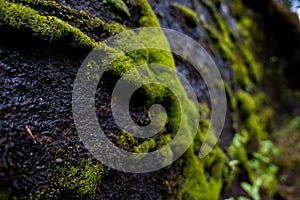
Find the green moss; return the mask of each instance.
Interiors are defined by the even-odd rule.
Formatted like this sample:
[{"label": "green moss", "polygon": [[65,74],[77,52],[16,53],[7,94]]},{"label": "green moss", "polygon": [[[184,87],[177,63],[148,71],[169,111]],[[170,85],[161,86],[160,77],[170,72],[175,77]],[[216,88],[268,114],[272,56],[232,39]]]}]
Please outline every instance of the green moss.
[{"label": "green moss", "polygon": [[79,47],[85,49],[91,49],[97,46],[97,43],[84,34],[78,29],[71,26],[57,17],[45,16],[40,15],[38,12],[28,7],[0,0],[0,24],[8,26],[16,30],[21,31],[30,31],[33,36],[50,43],[65,41],[70,41],[69,43],[71,47]]},{"label": "green moss", "polygon": [[251,82],[248,75],[248,71],[246,66],[242,64],[237,63],[233,63],[232,66],[232,70],[234,75],[233,80],[235,84],[240,85],[244,88],[246,88],[251,85]]},{"label": "green moss", "polygon": [[242,90],[240,90],[236,92],[237,105],[238,105],[240,112],[243,117],[247,117],[249,116],[256,111],[256,106],[255,102],[251,96],[246,92]]},{"label": "green moss", "polygon": [[264,125],[263,125],[261,120],[260,119],[257,115],[250,115],[245,122],[245,126],[249,132],[250,132],[252,136],[254,136],[258,139],[263,139],[265,138],[264,129]]},{"label": "green moss", "polygon": [[212,1],[208,0],[202,0],[201,2],[209,9],[214,20],[216,25],[216,27],[222,34],[223,40],[229,43],[232,43],[230,37],[229,38],[230,32],[228,26],[227,26],[225,21],[219,12],[219,11],[216,6]]},{"label": "green moss", "polygon": [[255,60],[253,56],[253,53],[248,49],[250,48],[240,47],[241,51],[244,57],[245,63],[248,68],[249,75],[252,81],[256,83],[259,83],[261,81],[262,73],[262,66],[259,65]]},{"label": "green moss", "polygon": [[91,37],[96,39],[104,37],[108,37],[124,31],[128,29],[124,26],[115,22],[105,22],[99,18],[91,16],[89,12],[85,11],[80,11],[72,9],[68,6],[62,5],[52,0],[9,0],[9,2],[20,3],[23,5],[27,5],[34,9],[38,10],[40,14],[41,13],[47,15],[47,13],[52,12],[59,18],[67,22],[71,25],[76,27]]},{"label": "green moss", "polygon": [[56,199],[59,194],[66,194],[70,197],[75,198],[83,198],[90,195],[94,194],[96,190],[100,183],[102,177],[105,171],[102,164],[94,164],[90,158],[83,158],[75,165],[69,162],[64,162],[58,164],[54,162],[51,169],[55,169],[54,171],[48,174],[48,179],[50,183],[47,188],[41,188],[37,185],[36,188],[33,192],[28,195],[30,199]]},{"label": "green moss", "polygon": [[151,138],[151,139],[148,140],[142,143],[141,145],[134,147],[134,151],[137,152],[148,152],[155,149],[156,148],[156,144],[155,140]]},{"label": "green moss", "polygon": [[223,170],[225,162],[225,157],[221,150],[217,148],[209,155],[202,159],[200,159],[195,153],[193,146],[185,153],[184,160],[183,173],[185,177],[185,183],[182,190],[182,199],[209,200],[215,200],[219,199],[220,194],[223,184]]},{"label": "green moss", "polygon": [[180,11],[182,15],[186,20],[187,24],[189,24],[194,27],[195,26],[198,24],[199,24],[200,21],[197,13],[191,9],[186,7],[182,5],[177,3],[173,3],[172,6]]},{"label": "green moss", "polygon": [[140,27],[160,27],[159,22],[154,13],[150,5],[147,1],[148,0],[136,0],[136,2],[137,2],[141,12],[141,16],[139,20],[139,23]]},{"label": "green moss", "polygon": [[132,135],[122,132],[122,135],[118,136],[116,136],[116,140],[118,145],[122,148],[128,151],[131,149],[131,148],[135,143],[136,142],[134,137]]},{"label": "green moss", "polygon": [[[226,158],[222,150],[216,147],[206,156],[200,159],[198,156],[199,151],[204,140],[205,134],[209,128],[210,124],[208,119],[210,118],[209,111],[205,111],[207,108],[207,106],[201,103],[200,108],[204,113],[201,119],[200,125],[201,129],[199,129],[193,143],[188,150],[184,155],[183,169],[183,173],[185,177],[185,182],[183,186],[182,193],[182,199],[195,199],[199,200],[214,199],[219,199],[220,194],[223,186],[224,166],[225,166]],[[213,136],[207,141],[206,145],[210,145],[210,140],[213,145],[216,139],[213,133],[209,135]]]},{"label": "green moss", "polygon": [[89,159],[83,159],[78,165],[83,167],[82,168],[74,167],[73,166],[69,168],[66,162],[64,166],[58,166],[57,168],[60,173],[65,175],[59,176],[61,177],[55,177],[57,178],[56,183],[53,183],[61,190],[73,190],[71,191],[75,193],[75,196],[79,196],[90,195],[94,193],[96,189],[100,182],[104,169],[102,164],[95,164],[97,165],[92,164],[90,157]]},{"label": "green moss", "polygon": [[115,13],[119,13],[124,16],[131,17],[131,15],[126,5],[123,0],[105,0],[102,2],[104,5],[108,5],[108,6],[113,8],[111,9],[115,11]]},{"label": "green moss", "polygon": [[231,110],[235,110],[237,106],[237,104],[235,96],[234,97],[233,92],[231,88],[228,84],[229,83],[224,82],[225,89],[228,101],[229,101],[230,107]]}]

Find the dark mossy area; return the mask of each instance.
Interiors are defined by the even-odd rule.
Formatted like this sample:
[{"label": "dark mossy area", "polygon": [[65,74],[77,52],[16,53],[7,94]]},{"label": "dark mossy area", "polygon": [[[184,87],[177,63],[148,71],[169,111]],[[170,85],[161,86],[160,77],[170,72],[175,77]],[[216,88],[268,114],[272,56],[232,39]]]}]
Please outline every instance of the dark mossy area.
[{"label": "dark mossy area", "polygon": [[[300,24],[298,19],[284,7],[272,0],[168,0],[78,0],[61,1],[55,0],[0,0],[0,85],[1,91],[0,114],[0,199],[185,199],[206,200],[229,199],[297,199],[300,190],[299,169],[300,158],[299,143],[300,113],[299,74]],[[168,28],[186,34],[202,45],[212,57],[222,76],[227,97],[227,113],[223,132],[217,144],[209,154],[201,159],[198,155],[210,125],[211,103],[210,95],[203,77],[195,71],[185,59],[164,50],[156,49],[145,49],[124,54],[114,61],[105,72],[98,85],[95,97],[96,114],[100,125],[111,142],[117,146],[131,152],[150,152],[161,148],[173,140],[180,125],[187,135],[181,141],[191,139],[193,130],[188,116],[195,116],[198,111],[201,117],[195,139],[186,152],[170,166],[150,173],[126,173],[109,168],[95,158],[84,146],[76,130],[72,112],[72,91],[77,72],[84,59],[93,48],[97,47],[106,54],[122,54],[132,43],[121,39],[112,48],[102,41],[126,30],[140,27],[159,27]],[[190,100],[186,88],[174,72],[153,77],[157,80],[165,78],[179,91],[186,104],[180,105],[171,91],[160,85],[144,85],[132,98],[130,104],[131,118],[139,125],[148,125],[151,121],[149,107],[154,104],[162,104],[167,112],[168,120],[158,134],[150,138],[137,138],[119,128],[112,115],[111,102],[112,91],[119,78],[138,65],[145,65],[148,75],[154,76],[150,63],[158,63],[184,74],[194,90],[199,103],[198,107]],[[169,42],[163,31],[157,30],[151,33],[143,31],[127,33],[138,37],[141,46],[158,44],[170,50]],[[128,81],[133,84],[147,76],[138,71]],[[35,137],[36,144],[25,130],[27,125]],[[109,57],[99,61],[105,64],[114,58]],[[212,145],[217,138],[212,136],[208,140]],[[184,106],[186,117],[181,113],[180,106]],[[169,148],[166,154],[173,154]],[[86,74],[92,78],[96,74]]]}]

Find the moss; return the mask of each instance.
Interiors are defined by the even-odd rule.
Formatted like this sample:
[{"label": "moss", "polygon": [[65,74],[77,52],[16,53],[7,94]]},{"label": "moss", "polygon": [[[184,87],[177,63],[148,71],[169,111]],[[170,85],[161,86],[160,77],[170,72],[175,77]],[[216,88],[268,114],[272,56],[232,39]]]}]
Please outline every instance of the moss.
[{"label": "moss", "polygon": [[[193,143],[188,150],[184,155],[183,170],[183,174],[185,177],[185,182],[183,186],[182,193],[182,199],[195,199],[199,200],[214,199],[219,199],[219,198],[223,185],[224,165],[225,167],[226,158],[223,152],[220,148],[216,147],[206,156],[200,159],[198,155],[200,148],[203,143],[205,134],[209,128],[210,124],[208,119],[210,118],[209,111],[205,111],[208,107],[202,103],[200,106],[202,113],[204,110],[204,114],[201,119],[200,126],[201,127],[198,131]],[[211,141],[213,145],[216,139],[212,134],[210,135],[214,137],[208,138]],[[209,141],[205,141],[208,142],[209,146]]]},{"label": "moss", "polygon": [[191,9],[186,7],[182,5],[177,3],[173,3],[172,6],[180,11],[182,15],[185,19],[187,23],[188,24],[189,24],[194,27],[194,26],[198,25],[200,21],[197,13]]},{"label": "moss", "polygon": [[247,117],[256,112],[256,106],[255,102],[251,96],[246,92],[242,90],[240,90],[236,92],[237,105],[238,105],[240,112],[243,117]]},{"label": "moss", "polygon": [[221,150],[217,148],[208,156],[202,159],[195,155],[193,146],[186,152],[184,159],[183,173],[185,177],[185,183],[182,190],[182,199],[209,200],[215,200],[219,199],[219,197],[223,184],[223,170],[225,162],[225,157]]},{"label": "moss", "polygon": [[229,83],[224,82],[225,89],[227,97],[228,101],[229,99],[230,108],[231,110],[235,110],[237,106],[237,104],[235,96],[234,97],[233,92],[231,88],[228,84]]},{"label": "moss", "polygon": [[212,1],[206,0],[202,0],[202,2],[210,11],[215,22],[216,26],[216,27],[222,34],[223,40],[229,43],[231,43],[231,41],[230,36],[229,38],[230,32],[228,26],[227,26],[225,21],[221,15],[220,14],[216,6]]},{"label": "moss", "polygon": [[141,145],[134,147],[134,151],[137,152],[148,152],[155,149],[156,148],[156,144],[155,140],[151,138],[151,139],[148,140],[142,143]]},{"label": "moss", "polygon": [[104,0],[102,3],[105,5],[107,5],[112,8],[111,9],[115,11],[115,13],[121,14],[122,16],[131,17],[131,15],[126,5],[123,0]]},{"label": "moss", "polygon": [[118,136],[116,136],[116,140],[118,145],[122,148],[128,151],[131,149],[131,148],[135,143],[136,142],[134,137],[132,135],[122,132],[122,135]]},{"label": "moss", "polygon": [[139,23],[140,27],[160,27],[159,22],[154,13],[150,5],[147,1],[148,0],[136,0],[136,2],[137,2],[141,12],[141,16],[139,20]]},{"label": "moss", "polygon": [[49,182],[48,186],[42,188],[38,185],[36,185],[34,190],[26,196],[30,199],[58,199],[58,196],[65,195],[69,197],[76,198],[82,198],[93,194],[100,183],[102,176],[104,173],[104,169],[102,164],[93,164],[90,158],[83,158],[75,165],[69,162],[65,162],[58,164],[55,162],[51,163],[53,165],[47,173],[47,178]]},{"label": "moss", "polygon": [[82,198],[88,195],[89,196],[94,194],[100,182],[105,170],[102,164],[94,164],[90,158],[82,158],[76,166],[73,165],[69,162],[65,162],[61,164],[54,164],[53,168],[56,170],[53,174],[48,174],[48,178],[51,183],[50,187],[45,188],[36,190],[33,193],[29,194],[30,198],[33,199],[57,198],[57,194],[68,194],[69,197],[78,198]]},{"label": "moss", "polygon": [[246,64],[248,69],[249,75],[251,79],[254,83],[259,83],[261,81],[262,73],[262,66],[259,65],[255,60],[253,56],[252,52],[250,52],[249,48],[241,47],[241,51],[244,57],[245,63]]},{"label": "moss", "polygon": [[250,132],[252,136],[254,136],[258,139],[263,139],[265,138],[264,129],[264,124],[263,126],[262,122],[258,116],[253,114],[248,117],[245,122],[245,126],[249,132]]},{"label": "moss", "polygon": [[248,71],[246,66],[242,64],[237,63],[233,63],[232,66],[232,70],[234,75],[233,80],[235,84],[240,85],[244,88],[246,88],[250,86],[251,84],[251,82],[248,75]]},{"label": "moss", "polygon": [[38,12],[26,6],[19,5],[14,3],[10,3],[2,0],[0,2],[0,24],[8,26],[16,30],[23,31],[29,30],[33,36],[38,38],[46,42],[51,43],[56,43],[64,41],[70,41],[69,43],[71,47],[77,47],[85,49],[91,49],[97,46],[97,43],[84,34],[78,29],[71,26],[57,17],[45,16],[40,15]]}]

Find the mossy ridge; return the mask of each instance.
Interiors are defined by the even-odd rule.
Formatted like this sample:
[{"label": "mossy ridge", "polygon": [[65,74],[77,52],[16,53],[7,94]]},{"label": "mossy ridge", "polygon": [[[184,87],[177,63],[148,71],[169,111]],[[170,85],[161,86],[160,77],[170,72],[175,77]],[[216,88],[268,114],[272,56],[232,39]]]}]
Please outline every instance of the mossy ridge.
[{"label": "mossy ridge", "polygon": [[63,20],[73,26],[79,29],[90,37],[97,41],[105,37],[109,37],[116,34],[121,32],[127,30],[126,26],[123,25],[116,22],[106,22],[99,18],[100,17],[95,17],[91,16],[89,12],[81,10],[80,11],[73,9],[68,6],[59,4],[55,1],[51,0],[7,0],[10,2],[16,3],[20,3],[23,5],[27,5],[34,9],[38,9],[40,13],[46,15],[50,12],[54,12],[55,16]]},{"label": "mossy ridge", "polygon": [[[170,92],[161,86],[158,86],[154,88],[144,88],[149,91],[153,99],[157,103],[161,103],[166,106],[167,111],[169,116],[168,127],[166,130],[172,131],[167,134],[157,137],[153,140],[146,141],[139,146],[135,147],[135,151],[142,151],[149,150],[154,148],[154,143],[156,143],[155,147],[158,148],[166,144],[170,139],[173,131],[175,131],[177,126],[181,119],[181,112],[180,107]],[[159,30],[155,29],[156,30],[151,31],[147,30],[146,31],[142,30],[137,34],[138,40],[143,42],[147,46],[161,46],[163,45],[166,50],[170,48],[166,38],[163,32]],[[171,53],[166,51],[152,48],[148,49],[147,48],[148,54],[146,63],[152,63],[161,64],[171,68],[175,69],[173,57]],[[141,11],[140,26],[143,27],[159,27],[158,21],[151,7],[148,2],[143,0],[138,0],[140,1],[136,1]],[[169,78],[166,80],[171,80],[174,82],[173,85],[177,85],[180,92],[185,100],[190,104],[192,104],[188,99],[184,90],[178,78],[173,79],[176,74],[168,74]],[[187,119],[182,119],[185,121],[183,124],[185,130],[188,134],[190,132],[188,123]],[[193,105],[188,105],[189,111],[186,112],[194,113],[197,112]],[[165,75],[154,77],[157,79],[166,79]],[[153,35],[153,31],[156,33]],[[131,57],[135,56],[129,55]],[[125,45],[121,45],[121,47]],[[153,68],[150,69],[154,70]]]},{"label": "mossy ridge", "polygon": [[[276,178],[274,172],[269,173],[270,168],[275,168],[272,163],[265,164],[252,157],[261,153],[259,149],[263,148],[265,142],[268,138],[265,131],[269,124],[273,114],[272,108],[267,107],[263,109],[266,105],[261,102],[261,94],[260,90],[256,85],[260,83],[262,75],[262,70],[260,65],[255,59],[252,52],[255,52],[253,42],[250,38],[250,33],[251,23],[247,16],[245,16],[244,8],[240,0],[235,0],[233,3],[239,8],[235,14],[238,15],[238,28],[243,38],[243,43],[239,42],[236,37],[232,37],[231,32],[224,24],[226,24],[220,15],[217,9],[213,3],[212,3],[205,0],[203,1],[210,10],[215,20],[216,25],[202,24],[215,44],[212,50],[218,49],[224,59],[228,60],[232,65],[233,80],[236,88],[232,88],[237,92],[233,92],[231,88],[227,86],[226,91],[230,99],[231,107],[233,111],[232,120],[235,121],[238,119],[237,110],[243,118],[242,127],[235,125],[235,129],[238,133],[234,137],[233,142],[229,148],[229,153],[234,159],[238,160],[240,164],[247,172],[252,183],[254,184],[264,173],[268,175],[268,180],[273,182],[275,185],[271,186],[267,184],[263,184],[262,187],[268,191],[271,197],[274,193],[274,186],[276,189]],[[251,165],[247,162],[254,163],[259,163],[262,167],[262,171],[259,172]],[[263,155],[267,157],[269,155]]]},{"label": "mossy ridge", "polygon": [[188,24],[189,24],[193,27],[197,26],[198,25],[200,21],[197,13],[193,10],[182,5],[178,3],[173,3],[172,6],[180,11],[182,15],[185,19],[187,23]]},{"label": "mossy ridge", "polygon": [[[208,34],[215,44],[212,50],[218,49],[222,58],[227,60],[232,63],[233,77],[234,83],[241,85],[245,89],[252,87],[253,83],[258,83],[261,79],[262,74],[261,70],[261,66],[256,62],[252,54],[249,49],[253,50],[253,45],[249,38],[249,23],[245,25],[244,29],[242,29],[244,38],[243,45],[241,42],[237,42],[238,39],[234,31],[227,26],[225,20],[221,16],[218,11],[216,7],[211,1],[203,0],[202,2],[208,7],[214,19],[216,25],[212,25],[204,23],[203,27],[207,30]],[[243,21],[246,21],[245,18],[244,16]]]},{"label": "mossy ridge", "polygon": [[87,36],[78,29],[72,26],[67,23],[56,17],[39,15],[39,12],[26,6],[21,5],[1,0],[0,3],[0,24],[7,26],[20,31],[30,31],[33,36],[38,38],[48,43],[68,42],[71,47],[81,48],[86,50],[91,49],[97,46],[97,43],[92,39]]}]

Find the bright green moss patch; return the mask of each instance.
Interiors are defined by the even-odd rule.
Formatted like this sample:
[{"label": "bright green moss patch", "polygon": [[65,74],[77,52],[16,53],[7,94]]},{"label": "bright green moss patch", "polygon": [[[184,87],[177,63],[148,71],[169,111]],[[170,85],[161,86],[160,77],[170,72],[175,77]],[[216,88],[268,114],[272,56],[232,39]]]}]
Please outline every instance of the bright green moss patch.
[{"label": "bright green moss patch", "polygon": [[257,115],[251,115],[246,119],[245,124],[245,128],[250,132],[252,136],[255,136],[255,138],[262,139],[265,137],[263,129],[263,127],[259,118]]},{"label": "bright green moss patch", "polygon": [[[214,147],[208,155],[201,159],[198,157],[199,151],[203,143],[205,135],[210,125],[209,121],[210,115],[207,109],[207,105],[201,104],[199,110],[203,112],[202,119],[200,122],[200,127],[195,138],[193,143],[188,150],[184,155],[183,169],[183,173],[185,178],[185,182],[182,189],[182,199],[209,200],[218,200],[223,186],[224,180],[224,167],[227,160],[222,150],[218,147]],[[213,136],[207,140],[205,145],[210,145],[210,140],[213,145],[216,139],[213,134],[210,135]]]},{"label": "bright green moss patch", "polygon": [[196,26],[200,21],[197,13],[191,9],[184,6],[180,4],[176,3],[175,3],[173,4],[172,5],[172,6],[180,11],[182,15],[185,19],[188,25],[189,23],[192,26]]},{"label": "bright green moss patch", "polygon": [[39,186],[36,186],[37,189],[28,194],[30,199],[57,199],[59,195],[64,194],[70,197],[75,198],[83,198],[94,194],[96,190],[100,183],[102,177],[105,172],[105,170],[102,164],[94,164],[90,158],[81,158],[76,165],[67,161],[60,163],[53,162],[52,165],[53,165],[51,169],[55,169],[48,174],[47,173],[47,177],[50,182],[47,188],[39,188]]},{"label": "bright green moss patch", "polygon": [[201,160],[195,153],[193,146],[191,146],[189,150],[185,153],[184,160],[183,169],[183,173],[185,177],[185,183],[182,190],[182,199],[209,200],[215,200],[219,199],[220,194],[223,184],[223,173],[224,165],[226,160],[221,150],[219,149],[214,149],[212,153]]},{"label": "bright green moss patch", "polygon": [[160,25],[158,20],[150,5],[147,1],[148,0],[136,0],[136,3],[137,1],[139,8],[140,6],[141,14],[142,16],[140,17],[139,22],[140,27],[159,27]]},{"label": "bright green moss patch", "polygon": [[22,3],[23,5],[27,5],[34,9],[39,10],[40,13],[44,14],[45,11],[50,12],[54,12],[55,16],[65,21],[78,28],[83,32],[87,34],[91,33],[95,34],[90,36],[98,38],[101,37],[110,36],[123,31],[126,30],[126,27],[118,23],[114,22],[105,22],[97,17],[92,17],[89,12],[83,10],[79,11],[71,8],[68,6],[59,4],[55,1],[51,0],[8,0],[9,2],[18,3]]},{"label": "bright green moss patch", "polygon": [[93,164],[90,158],[86,159],[84,159],[80,161],[79,166],[83,168],[81,168],[72,166],[73,167],[68,168],[68,163],[64,163],[63,167],[59,165],[55,168],[59,171],[61,175],[55,178],[55,180],[54,185],[62,190],[71,190],[74,194],[74,196],[80,196],[89,195],[93,194],[96,190],[96,189],[99,184],[101,179],[104,172],[104,169],[102,164]]},{"label": "bright green moss patch", "polygon": [[135,143],[136,142],[134,137],[132,135],[124,133],[123,131],[122,134],[123,135],[117,136],[116,135],[116,140],[118,145],[122,148],[128,151],[131,149],[131,148]]},{"label": "bright green moss patch", "polygon": [[240,90],[236,92],[237,105],[238,105],[240,112],[242,116],[247,117],[249,116],[256,111],[256,106],[255,102],[251,96],[246,92],[241,90]]},{"label": "bright green moss patch", "polygon": [[69,41],[70,47],[79,47],[85,49],[91,49],[97,46],[97,43],[84,34],[78,29],[71,26],[57,17],[43,16],[36,11],[26,6],[22,6],[17,4],[11,3],[1,0],[0,3],[0,25],[5,25],[17,30],[22,31],[30,31],[33,36],[38,38],[46,42],[51,43],[65,41]]}]

